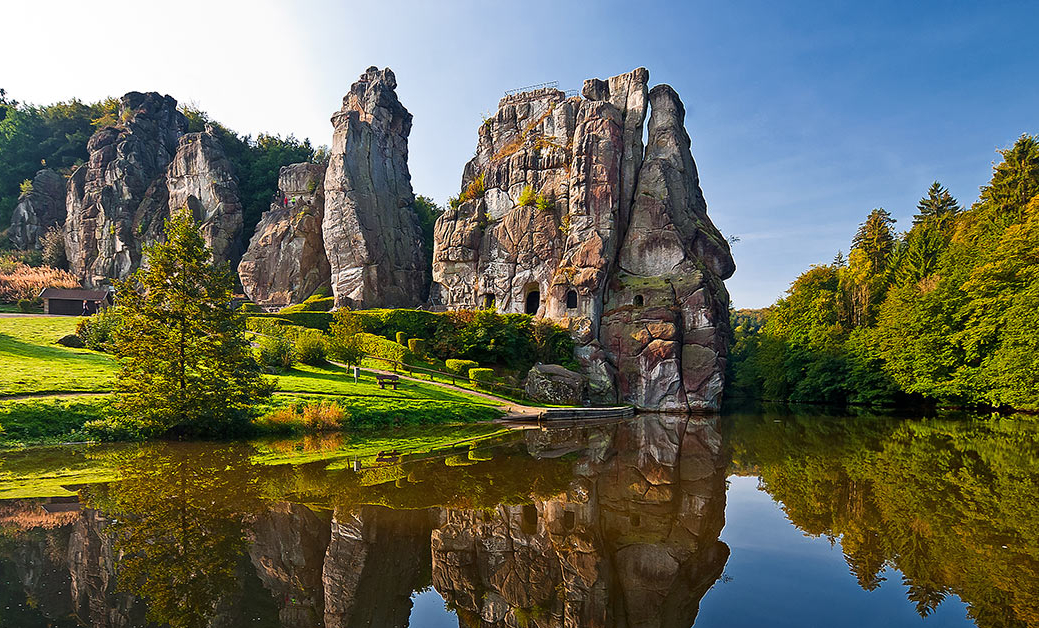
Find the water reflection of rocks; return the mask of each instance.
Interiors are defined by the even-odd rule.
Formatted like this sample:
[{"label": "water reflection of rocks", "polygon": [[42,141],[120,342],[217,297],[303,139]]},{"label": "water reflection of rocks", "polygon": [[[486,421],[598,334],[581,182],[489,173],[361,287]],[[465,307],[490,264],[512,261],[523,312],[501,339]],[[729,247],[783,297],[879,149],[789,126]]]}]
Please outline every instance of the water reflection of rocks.
[{"label": "water reflection of rocks", "polygon": [[[227,475],[226,451],[212,461],[158,462],[149,473],[112,484],[86,501],[91,507],[31,526],[0,548],[1,575],[20,583],[22,591],[4,594],[25,608],[27,626],[33,613],[53,624],[67,618],[92,626],[134,626],[152,622],[189,626],[210,625],[355,626],[407,626],[414,592],[433,586],[466,626],[690,626],[703,596],[721,573],[729,551],[718,539],[723,523],[727,458],[716,421],[647,415],[634,422],[583,429],[526,432],[521,443],[462,469],[418,462],[409,473],[365,486],[352,485],[352,471],[328,472],[304,482],[305,468],[279,474],[238,459],[251,473]],[[394,501],[394,494],[405,494],[411,481],[420,497]],[[447,481],[455,482],[455,499],[444,499]],[[513,486],[529,482],[526,500]],[[21,505],[25,513],[39,511],[39,505]],[[501,484],[501,494],[486,489]]]}]

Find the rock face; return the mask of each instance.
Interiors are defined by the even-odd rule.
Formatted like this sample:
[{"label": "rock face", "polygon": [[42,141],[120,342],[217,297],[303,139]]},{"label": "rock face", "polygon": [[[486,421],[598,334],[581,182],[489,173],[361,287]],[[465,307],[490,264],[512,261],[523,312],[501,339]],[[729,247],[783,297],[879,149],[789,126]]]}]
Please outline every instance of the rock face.
[{"label": "rock face", "polygon": [[[234,268],[242,254],[241,239],[243,225],[242,206],[239,200],[239,191],[234,169],[212,129],[207,127],[206,132],[186,134],[179,139],[178,148],[166,172],[167,205],[171,212],[184,208],[190,210],[206,243],[213,251],[214,259],[219,262],[230,262]],[[156,221],[152,220],[149,231],[155,233]]]},{"label": "rock face", "polygon": [[544,365],[539,363],[530,369],[525,380],[525,390],[528,396],[533,400],[545,403],[568,405],[581,405],[587,396],[587,380],[583,375],[576,373],[558,365]]},{"label": "rock face", "polygon": [[120,99],[119,125],[99,129],[88,142],[89,161],[73,172],[67,187],[66,253],[71,271],[87,285],[99,285],[112,279],[125,277],[138,266],[140,259],[140,242],[134,229],[135,217],[142,202],[160,190],[165,195],[165,171],[177,151],[178,141],[186,126],[185,118],[177,109],[177,103],[172,97],[151,93],[130,92]]},{"label": "rock face", "polygon": [[325,167],[319,164],[300,163],[282,167],[279,173],[279,192],[277,201],[263,214],[239,266],[238,270],[245,293],[256,303],[263,306],[281,307],[304,300],[330,281],[330,266],[325,252],[322,234],[322,222],[324,214],[324,193],[323,186]]},{"label": "rock face", "polygon": [[[436,222],[431,301],[452,309],[492,306],[503,312],[523,312],[552,318],[570,327],[577,345],[577,357],[588,377],[593,402],[629,402],[645,410],[680,411],[719,407],[725,360],[728,297],[722,281],[735,271],[727,243],[708,218],[684,124],[684,109],[671,87],[658,85],[649,96],[647,70],[642,68],[609,79],[585,81],[582,97],[569,97],[557,89],[542,89],[503,97],[496,114],[480,127],[477,154],[465,167],[459,200]],[[643,127],[650,99],[652,107],[648,148],[643,145]]]},{"label": "rock face", "polygon": [[414,199],[407,163],[407,141],[413,117],[399,101],[395,92],[396,80],[391,70],[370,67],[351,88],[344,98],[342,109],[331,118],[334,130],[330,159],[324,182],[325,203],[322,231],[331,272],[332,288],[337,306],[364,307],[410,307],[424,302],[428,290],[424,277],[425,256],[417,217],[412,206]]},{"label": "rock face", "polygon": [[41,237],[50,228],[63,225],[65,221],[65,181],[62,176],[50,169],[41,169],[33,178],[31,191],[20,196],[17,204],[14,208],[8,237],[18,249],[41,249]]},{"label": "rock face", "polygon": [[89,161],[75,170],[67,183],[65,243],[71,271],[87,286],[101,285],[126,276],[140,266],[143,246],[160,238],[171,210],[189,208],[217,262],[237,263],[241,253],[242,210],[235,173],[216,136],[210,131],[185,134],[186,121],[173,98],[155,93],[130,92],[120,99],[119,125],[101,128],[88,140]]},{"label": "rock face", "polygon": [[660,84],[651,91],[652,114],[648,126],[649,140],[640,173],[633,209],[611,281],[599,338],[617,370],[618,393],[621,399],[634,400],[639,406],[669,411],[716,406],[723,390],[726,360],[729,298],[722,281],[736,270],[726,241],[710,221],[690,149],[690,139],[684,128],[684,107],[672,87]]}]

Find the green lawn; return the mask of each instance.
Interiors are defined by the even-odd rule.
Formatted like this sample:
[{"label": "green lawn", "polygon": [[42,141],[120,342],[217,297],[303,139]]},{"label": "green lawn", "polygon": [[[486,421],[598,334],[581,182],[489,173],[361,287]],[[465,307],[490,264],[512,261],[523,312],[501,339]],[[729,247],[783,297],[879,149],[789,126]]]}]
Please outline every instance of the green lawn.
[{"label": "green lawn", "polygon": [[0,396],[52,392],[110,391],[117,369],[115,362],[103,354],[84,349],[71,349],[55,343],[59,338],[75,331],[77,317],[42,317],[0,317]]},{"label": "green lawn", "polygon": [[[111,402],[111,395],[88,397],[56,397],[56,393],[95,392],[113,392],[118,365],[111,356],[85,349],[72,349],[56,344],[57,339],[74,331],[78,317],[0,317],[0,448],[6,448],[83,439],[82,427],[85,422],[102,417]],[[478,396],[427,383],[402,380],[397,389],[380,389],[373,374],[362,369],[359,382],[354,383],[351,369],[329,364],[323,367],[301,365],[275,377],[278,395],[264,406],[275,407],[322,399],[318,395],[333,395],[348,417],[347,425],[365,428],[423,423],[483,421],[501,416],[500,404]],[[35,395],[40,397],[21,401],[3,398],[18,395]]]},{"label": "green lawn", "polygon": [[304,365],[299,365],[284,374],[276,376],[278,384],[277,392],[294,393],[315,393],[341,395],[364,395],[416,399],[431,399],[443,401],[452,401],[485,405],[499,405],[492,401],[479,396],[446,388],[428,383],[405,380],[400,380],[397,391],[391,388],[381,389],[372,373],[362,369],[358,383],[354,383],[351,369],[330,364],[324,367],[315,367]]}]

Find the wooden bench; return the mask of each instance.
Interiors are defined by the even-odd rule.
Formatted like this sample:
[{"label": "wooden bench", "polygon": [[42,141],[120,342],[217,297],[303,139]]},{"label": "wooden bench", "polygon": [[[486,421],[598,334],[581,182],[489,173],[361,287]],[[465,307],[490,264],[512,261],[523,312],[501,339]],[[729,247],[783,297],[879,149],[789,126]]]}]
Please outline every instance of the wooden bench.
[{"label": "wooden bench", "polygon": [[376,378],[378,382],[381,389],[385,389],[387,384],[392,384],[393,389],[397,390],[400,379],[398,375],[376,374]]}]

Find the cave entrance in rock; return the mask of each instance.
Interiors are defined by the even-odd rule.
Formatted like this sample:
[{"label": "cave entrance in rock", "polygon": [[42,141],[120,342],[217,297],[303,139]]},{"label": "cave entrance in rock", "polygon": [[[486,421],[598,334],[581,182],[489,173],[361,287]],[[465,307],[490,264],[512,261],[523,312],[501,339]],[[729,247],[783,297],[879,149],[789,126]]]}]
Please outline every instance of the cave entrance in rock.
[{"label": "cave entrance in rock", "polygon": [[526,288],[525,309],[525,313],[531,315],[537,314],[540,304],[540,291],[538,286],[535,284]]}]

